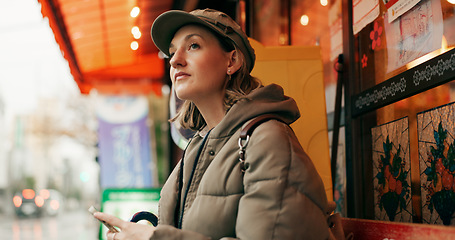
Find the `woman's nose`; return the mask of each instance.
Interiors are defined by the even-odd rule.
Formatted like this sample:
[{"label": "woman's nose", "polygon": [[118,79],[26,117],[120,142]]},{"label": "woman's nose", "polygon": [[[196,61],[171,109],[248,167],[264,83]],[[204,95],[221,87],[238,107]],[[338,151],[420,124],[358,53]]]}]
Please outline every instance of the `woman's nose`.
[{"label": "woman's nose", "polygon": [[178,50],[173,54],[169,62],[172,67],[175,68],[179,66],[184,66],[185,64],[184,53],[182,51]]}]

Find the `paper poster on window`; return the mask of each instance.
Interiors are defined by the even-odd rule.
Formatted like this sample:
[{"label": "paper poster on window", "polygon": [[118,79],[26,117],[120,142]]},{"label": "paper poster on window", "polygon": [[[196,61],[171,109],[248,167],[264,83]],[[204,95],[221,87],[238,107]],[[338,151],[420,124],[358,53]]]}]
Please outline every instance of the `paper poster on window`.
[{"label": "paper poster on window", "polygon": [[409,11],[396,20],[391,23],[387,20],[388,16],[385,16],[384,26],[386,35],[388,60],[387,73],[391,72],[424,55],[440,48],[443,34],[443,24],[440,0],[424,0]]},{"label": "paper poster on window", "polygon": [[356,34],[361,31],[364,27],[376,19],[379,15],[380,10],[379,7],[379,0],[354,0],[353,3],[353,33]]},{"label": "paper poster on window", "polygon": [[342,54],[343,49],[342,42],[342,29],[341,6],[341,2],[340,0],[336,0],[335,2],[329,10],[329,14],[328,19],[329,17],[330,39],[331,46],[330,57],[330,61],[335,59],[340,55],[338,54]]},{"label": "paper poster on window", "polygon": [[455,26],[455,15],[451,15],[449,11],[449,13],[445,12],[445,14],[449,15],[451,17],[444,18],[444,35],[446,43],[446,47],[453,47],[455,44],[455,32],[453,29]]},{"label": "paper poster on window", "polygon": [[393,21],[416,5],[417,3],[421,1],[422,0],[383,0],[387,10],[388,19],[389,23]]}]

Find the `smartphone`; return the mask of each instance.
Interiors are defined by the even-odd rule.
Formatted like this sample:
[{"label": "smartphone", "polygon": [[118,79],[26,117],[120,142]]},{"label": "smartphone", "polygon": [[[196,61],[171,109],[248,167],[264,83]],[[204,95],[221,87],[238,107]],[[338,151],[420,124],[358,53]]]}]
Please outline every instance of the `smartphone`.
[{"label": "smartphone", "polygon": [[[115,227],[108,223],[107,223],[104,221],[97,219],[98,220],[104,225],[112,232],[115,233],[119,232]],[[88,210],[89,212],[93,214],[99,211],[93,206],[91,206]]]}]

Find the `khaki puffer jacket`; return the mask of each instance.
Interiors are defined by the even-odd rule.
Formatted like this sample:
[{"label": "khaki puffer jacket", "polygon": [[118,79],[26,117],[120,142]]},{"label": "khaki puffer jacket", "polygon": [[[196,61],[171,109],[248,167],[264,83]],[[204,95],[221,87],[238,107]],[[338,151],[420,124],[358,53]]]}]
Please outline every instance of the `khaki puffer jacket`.
[{"label": "khaki puffer jacket", "polygon": [[[281,240],[292,239],[329,239],[329,233],[326,212],[328,205],[323,183],[313,164],[301,147],[291,128],[279,121],[271,120],[263,123],[255,129],[246,148],[246,161],[250,166],[243,174],[240,168],[238,139],[241,127],[254,117],[269,113],[277,114],[289,124],[295,121],[300,115],[295,101],[283,94],[283,89],[277,85],[268,85],[252,92],[246,100],[239,101],[229,110],[224,119],[209,133],[196,165],[194,164],[197,153],[203,141],[202,133],[197,133],[187,147],[184,156],[182,200],[187,190],[186,202],[180,209],[183,210],[182,230],[174,227],[178,219],[174,219],[179,185],[179,164],[173,171],[162,189],[159,210],[159,223],[151,239],[237,239],[256,240],[277,239]],[[188,186],[191,174],[193,179]]]}]

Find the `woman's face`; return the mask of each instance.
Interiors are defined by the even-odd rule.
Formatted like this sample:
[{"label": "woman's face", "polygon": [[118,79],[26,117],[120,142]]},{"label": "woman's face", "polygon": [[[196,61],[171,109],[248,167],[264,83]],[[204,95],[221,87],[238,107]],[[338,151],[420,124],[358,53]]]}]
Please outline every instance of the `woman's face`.
[{"label": "woman's face", "polygon": [[183,27],[177,31],[172,40],[170,46],[170,75],[177,97],[181,99],[193,101],[196,105],[199,103],[222,103],[225,95],[225,88],[226,76],[229,64],[230,53],[224,51],[216,37],[208,30],[203,27],[195,25],[189,25]]}]

